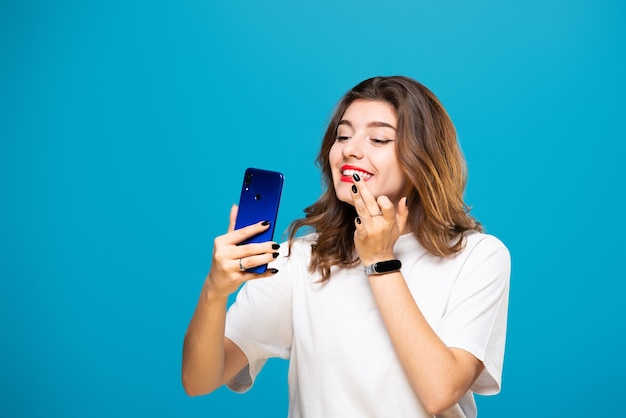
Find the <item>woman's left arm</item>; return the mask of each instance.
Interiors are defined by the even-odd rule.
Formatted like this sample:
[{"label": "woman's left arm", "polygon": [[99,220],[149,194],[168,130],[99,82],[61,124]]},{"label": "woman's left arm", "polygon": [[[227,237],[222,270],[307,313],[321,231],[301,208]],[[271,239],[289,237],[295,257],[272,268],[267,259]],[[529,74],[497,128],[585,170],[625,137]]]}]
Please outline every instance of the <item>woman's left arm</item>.
[{"label": "woman's left arm", "polygon": [[414,391],[428,412],[434,415],[447,410],[461,399],[482,371],[484,367],[481,361],[465,350],[447,347],[429,325],[412,296],[401,272],[394,272],[385,274],[369,276],[369,280],[379,311],[387,329],[394,348]]},{"label": "woman's left arm", "polygon": [[[460,400],[480,374],[484,367],[483,363],[473,355],[465,350],[447,347],[430,326],[413,298],[401,272],[397,271],[379,275],[369,275],[369,280],[376,302],[394,348],[414,391],[428,412],[434,415],[448,409]],[[361,261],[366,266],[381,261],[394,259],[393,247],[400,234],[404,230],[408,216],[406,198],[402,198],[395,206],[386,196],[374,197],[363,181],[355,180],[353,199],[358,216],[355,221],[356,227],[354,238],[355,247]]]}]

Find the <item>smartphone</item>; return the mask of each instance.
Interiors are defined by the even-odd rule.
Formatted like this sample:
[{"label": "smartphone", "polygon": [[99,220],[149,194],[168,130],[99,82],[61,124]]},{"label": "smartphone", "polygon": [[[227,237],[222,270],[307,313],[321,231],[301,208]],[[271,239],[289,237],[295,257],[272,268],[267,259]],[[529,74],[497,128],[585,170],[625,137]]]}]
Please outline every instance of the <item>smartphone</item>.
[{"label": "smartphone", "polygon": [[[240,243],[241,244],[266,242],[273,240],[273,236],[276,224],[279,206],[284,180],[283,174],[279,172],[259,169],[257,168],[247,168],[245,171],[240,196],[238,212],[235,224],[235,229],[239,229],[265,220],[270,221],[270,225],[267,230]],[[267,268],[267,264],[247,269],[247,271],[255,273],[264,273]]]}]

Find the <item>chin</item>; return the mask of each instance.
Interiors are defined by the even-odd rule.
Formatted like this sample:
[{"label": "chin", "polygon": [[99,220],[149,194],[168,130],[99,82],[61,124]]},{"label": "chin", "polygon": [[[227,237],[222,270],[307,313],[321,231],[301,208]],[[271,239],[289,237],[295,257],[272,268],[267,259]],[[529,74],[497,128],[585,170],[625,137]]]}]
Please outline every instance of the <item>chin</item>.
[{"label": "chin", "polygon": [[336,196],[339,201],[349,204],[351,206],[353,206],[353,202],[351,196],[345,196],[344,194],[340,193],[336,193]]},{"label": "chin", "polygon": [[348,189],[340,188],[341,189],[335,188],[335,195],[338,200],[353,206],[352,194],[351,191],[348,185]]}]

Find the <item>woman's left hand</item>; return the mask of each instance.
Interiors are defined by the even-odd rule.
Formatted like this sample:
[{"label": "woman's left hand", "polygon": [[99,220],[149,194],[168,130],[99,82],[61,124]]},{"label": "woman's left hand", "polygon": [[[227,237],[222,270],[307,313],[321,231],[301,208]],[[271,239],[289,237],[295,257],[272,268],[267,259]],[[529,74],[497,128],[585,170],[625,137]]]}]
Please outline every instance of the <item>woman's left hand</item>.
[{"label": "woman's left hand", "polygon": [[359,216],[355,219],[356,229],[354,235],[355,248],[362,263],[366,265],[395,258],[393,254],[393,247],[398,238],[403,231],[407,221],[408,215],[407,198],[403,197],[397,204],[397,209],[392,201],[386,196],[375,197],[362,179],[354,182],[352,197],[354,206]]}]

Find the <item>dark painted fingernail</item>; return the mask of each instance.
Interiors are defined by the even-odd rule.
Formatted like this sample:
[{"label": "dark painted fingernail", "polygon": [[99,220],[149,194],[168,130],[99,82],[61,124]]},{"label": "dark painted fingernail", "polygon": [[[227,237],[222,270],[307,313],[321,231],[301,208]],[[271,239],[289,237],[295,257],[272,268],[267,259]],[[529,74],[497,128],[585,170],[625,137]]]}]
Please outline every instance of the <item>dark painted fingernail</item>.
[{"label": "dark painted fingernail", "polygon": [[273,258],[277,258],[279,255],[279,253],[277,252],[275,252],[272,254]]},{"label": "dark painted fingernail", "polygon": [[353,179],[358,182],[359,180],[360,182],[360,178],[358,174],[357,173],[353,173]]},{"label": "dark painted fingernail", "polygon": [[270,224],[270,221],[266,220],[261,223],[262,226],[266,226]]},{"label": "dark painted fingernail", "polygon": [[357,224],[361,224],[361,220],[360,217],[357,217],[355,220]]},{"label": "dark painted fingernail", "polygon": [[279,270],[274,268],[273,268],[269,269],[269,270],[271,274],[275,274],[278,273]]},{"label": "dark painted fingernail", "polygon": [[276,243],[275,243],[273,244],[272,245],[272,249],[277,250],[280,248],[280,245]]},{"label": "dark painted fingernail", "polygon": [[357,191],[358,191],[356,186],[354,185],[353,184],[351,188],[353,193],[357,193]]}]

